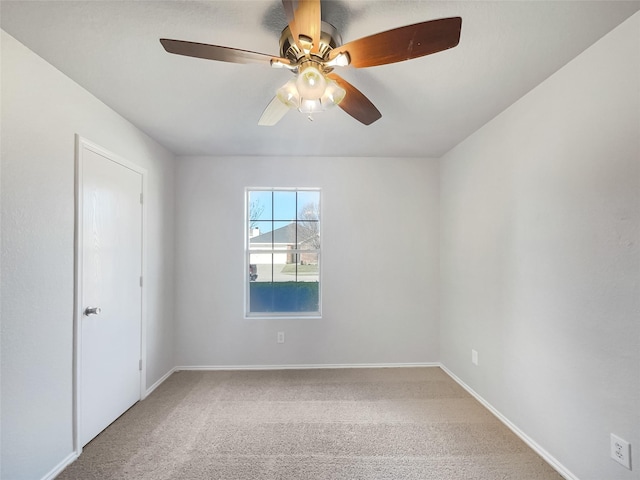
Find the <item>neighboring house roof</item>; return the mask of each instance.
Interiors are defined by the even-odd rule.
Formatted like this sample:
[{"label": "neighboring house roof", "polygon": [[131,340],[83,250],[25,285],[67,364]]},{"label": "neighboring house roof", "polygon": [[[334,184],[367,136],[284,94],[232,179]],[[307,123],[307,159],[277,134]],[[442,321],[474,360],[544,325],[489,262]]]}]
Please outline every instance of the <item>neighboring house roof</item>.
[{"label": "neighboring house roof", "polygon": [[[263,234],[254,237],[250,239],[250,244],[254,245],[259,244],[283,244],[288,244],[295,245],[296,241],[296,227],[295,223],[291,223],[285,226]],[[307,243],[312,237],[308,237],[306,238],[298,238],[298,244]],[[299,228],[298,235],[303,234],[304,230]]]}]

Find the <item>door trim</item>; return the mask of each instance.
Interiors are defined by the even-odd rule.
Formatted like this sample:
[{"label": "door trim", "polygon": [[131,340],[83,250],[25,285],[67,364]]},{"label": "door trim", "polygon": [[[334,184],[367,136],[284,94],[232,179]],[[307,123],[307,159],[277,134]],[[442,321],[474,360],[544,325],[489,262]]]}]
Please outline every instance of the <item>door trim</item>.
[{"label": "door trim", "polygon": [[146,396],[146,345],[147,327],[146,322],[147,244],[147,212],[146,208],[147,186],[147,170],[107,150],[75,133],[75,169],[74,190],[75,202],[74,225],[74,304],[73,337],[73,443],[75,454],[79,457],[83,447],[80,440],[81,407],[82,403],[81,392],[81,357],[82,347],[81,343],[82,299],[82,287],[83,215],[83,149],[89,150],[129,169],[140,174],[142,178],[142,233],[141,256],[142,262],[141,269],[143,281],[141,288],[141,334],[140,357],[142,364],[140,375],[140,401]]}]

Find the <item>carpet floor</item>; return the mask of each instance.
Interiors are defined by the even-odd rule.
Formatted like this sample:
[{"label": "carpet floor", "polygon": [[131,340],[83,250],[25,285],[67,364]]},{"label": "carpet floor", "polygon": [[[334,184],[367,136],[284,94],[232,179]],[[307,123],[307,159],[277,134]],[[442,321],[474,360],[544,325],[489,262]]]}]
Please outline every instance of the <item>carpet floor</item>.
[{"label": "carpet floor", "polygon": [[349,369],[258,371],[181,371],[173,374],[145,400],[136,404],[85,447],[81,456],[59,475],[57,479],[150,479],[295,480],[562,480],[549,465],[439,368],[388,368],[384,369]]}]

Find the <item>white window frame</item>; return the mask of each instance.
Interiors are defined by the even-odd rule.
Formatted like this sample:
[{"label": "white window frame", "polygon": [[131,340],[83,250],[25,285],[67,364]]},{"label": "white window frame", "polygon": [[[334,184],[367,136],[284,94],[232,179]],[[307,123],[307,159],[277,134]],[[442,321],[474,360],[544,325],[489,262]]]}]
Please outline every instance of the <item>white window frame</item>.
[{"label": "white window frame", "polygon": [[[293,318],[314,319],[318,319],[322,318],[322,262],[321,256],[323,236],[322,232],[323,216],[322,209],[323,201],[321,188],[301,187],[246,187],[244,193],[244,276],[244,319],[289,319]],[[274,192],[317,192],[319,196],[319,233],[321,241],[320,249],[293,249],[290,253],[294,254],[307,253],[317,254],[318,258],[318,310],[310,312],[250,312],[250,288],[251,282],[249,278],[250,253],[256,253],[256,250],[251,250],[250,245],[249,230],[250,226],[249,211],[249,193],[257,191]],[[259,250],[260,253],[282,253],[282,250]]]}]

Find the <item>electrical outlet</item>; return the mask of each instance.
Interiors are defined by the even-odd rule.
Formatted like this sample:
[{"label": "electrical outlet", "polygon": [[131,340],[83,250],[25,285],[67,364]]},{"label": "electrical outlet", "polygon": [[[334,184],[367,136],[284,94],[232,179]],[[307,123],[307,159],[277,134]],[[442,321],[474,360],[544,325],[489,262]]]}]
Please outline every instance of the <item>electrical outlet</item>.
[{"label": "electrical outlet", "polygon": [[282,332],[277,332],[277,343],[279,343],[280,344],[285,343],[285,333],[281,331]]},{"label": "electrical outlet", "polygon": [[631,451],[629,442],[628,442],[613,434],[611,434],[610,439],[611,457],[616,461],[631,471],[631,459],[630,457]]},{"label": "electrical outlet", "polygon": [[477,366],[478,364],[478,353],[476,350],[472,349],[471,354],[471,360],[473,364]]}]

